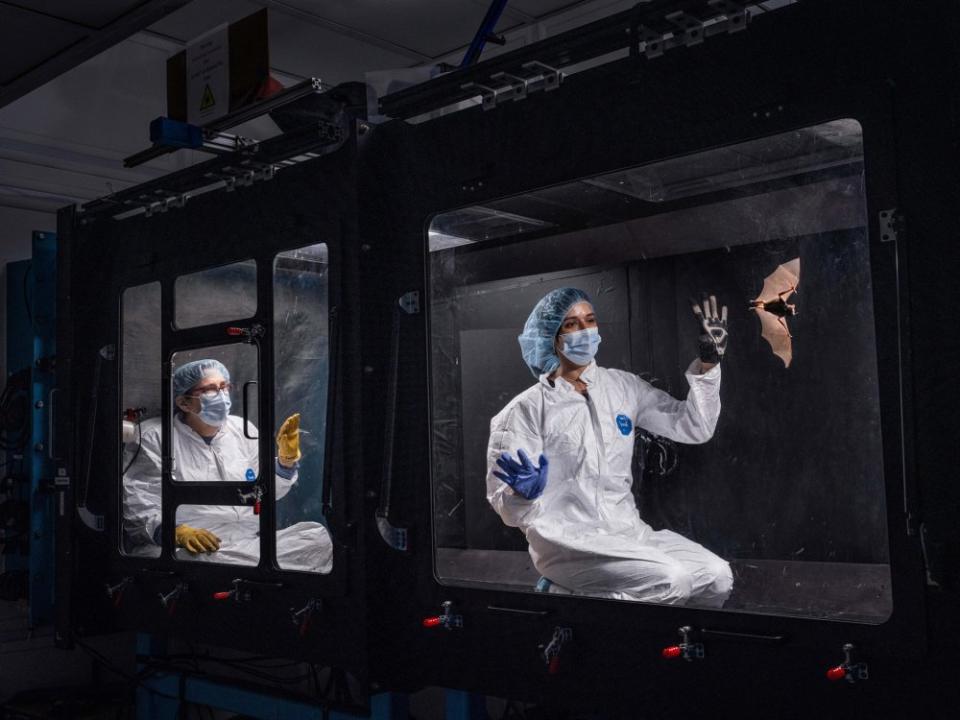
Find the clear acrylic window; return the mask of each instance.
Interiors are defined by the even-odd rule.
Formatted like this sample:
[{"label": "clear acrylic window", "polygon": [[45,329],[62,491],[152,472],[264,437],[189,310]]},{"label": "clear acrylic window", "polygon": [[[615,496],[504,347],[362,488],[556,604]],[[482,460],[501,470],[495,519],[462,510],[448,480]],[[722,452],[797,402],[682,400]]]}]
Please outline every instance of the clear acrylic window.
[{"label": "clear acrylic window", "polygon": [[[437,215],[429,228],[434,531],[437,575],[443,583],[763,613],[879,623],[892,613],[871,275],[864,188],[862,131],[858,121],[846,119],[603,175]],[[548,355],[578,357],[585,376],[575,382],[530,370],[517,340],[538,300],[564,286],[589,295],[601,338],[594,365],[541,317]],[[701,324],[691,308],[704,291],[727,307],[728,348],[717,371],[699,362]],[[502,451],[509,455],[506,469],[495,464]]]},{"label": "clear acrylic window", "polygon": [[332,567],[332,546],[324,515],[324,471],[328,384],[330,353],[328,290],[329,285],[327,244],[318,243],[278,254],[273,265],[274,300],[275,378],[274,409],[280,435],[296,439],[296,444],[285,446],[278,437],[277,488],[286,492],[277,502],[277,564],[281,569],[328,573]]},{"label": "clear acrylic window", "polygon": [[159,557],[161,551],[159,535],[162,493],[160,455],[161,377],[161,286],[158,281],[125,289],[121,297],[121,410],[122,414],[121,473],[122,530],[121,553],[141,557]]},{"label": "clear acrylic window", "polygon": [[255,260],[246,260],[181,276],[176,279],[174,287],[175,313],[175,323],[178,328],[188,328],[249,318],[257,313],[257,268]]}]

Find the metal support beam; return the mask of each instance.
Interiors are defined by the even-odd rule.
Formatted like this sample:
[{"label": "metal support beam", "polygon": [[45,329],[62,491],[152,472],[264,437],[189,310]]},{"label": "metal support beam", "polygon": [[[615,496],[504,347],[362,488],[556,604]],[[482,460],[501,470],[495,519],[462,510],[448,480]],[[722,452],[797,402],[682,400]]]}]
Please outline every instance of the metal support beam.
[{"label": "metal support beam", "polygon": [[187,4],[190,0],[148,0],[100,30],[94,31],[87,37],[64,51],[47,60],[14,80],[0,90],[0,108],[14,101],[129,37],[161,19],[172,12]]}]

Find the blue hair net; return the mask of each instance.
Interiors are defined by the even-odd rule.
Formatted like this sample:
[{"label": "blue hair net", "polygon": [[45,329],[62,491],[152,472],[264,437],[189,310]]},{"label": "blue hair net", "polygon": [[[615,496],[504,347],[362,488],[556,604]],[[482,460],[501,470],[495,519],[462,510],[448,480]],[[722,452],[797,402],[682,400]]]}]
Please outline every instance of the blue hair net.
[{"label": "blue hair net", "polygon": [[592,303],[589,296],[582,290],[566,287],[556,289],[550,292],[538,302],[526,321],[523,332],[518,338],[524,360],[535,377],[552,371],[559,366],[560,361],[554,350],[554,342],[563,320],[572,306],[580,302]]},{"label": "blue hair net", "polygon": [[183,395],[200,382],[208,372],[215,371],[221,374],[229,383],[230,375],[228,370],[220,361],[213,359],[203,359],[189,362],[177,368],[174,372],[172,378],[172,386],[174,397]]}]

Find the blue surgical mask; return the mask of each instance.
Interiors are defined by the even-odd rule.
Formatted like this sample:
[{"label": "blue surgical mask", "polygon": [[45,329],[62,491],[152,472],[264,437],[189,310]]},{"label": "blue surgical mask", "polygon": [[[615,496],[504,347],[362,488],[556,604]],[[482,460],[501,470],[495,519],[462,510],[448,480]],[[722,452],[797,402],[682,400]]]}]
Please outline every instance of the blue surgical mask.
[{"label": "blue surgical mask", "polygon": [[596,355],[601,341],[601,337],[597,328],[585,329],[561,335],[562,347],[561,352],[566,359],[578,366],[588,365]]},{"label": "blue surgical mask", "polygon": [[221,391],[211,398],[204,396],[200,396],[201,408],[197,415],[205,424],[215,427],[220,427],[226,422],[231,406],[231,400],[227,391]]}]

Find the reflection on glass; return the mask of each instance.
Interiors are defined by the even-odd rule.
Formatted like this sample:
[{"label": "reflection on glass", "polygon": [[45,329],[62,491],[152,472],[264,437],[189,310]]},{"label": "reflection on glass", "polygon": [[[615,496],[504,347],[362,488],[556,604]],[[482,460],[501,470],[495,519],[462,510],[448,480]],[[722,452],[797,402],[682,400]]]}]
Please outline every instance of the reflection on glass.
[{"label": "reflection on glass", "polygon": [[[294,468],[299,480],[288,497],[277,503],[277,562],[280,569],[328,572],[332,569],[332,546],[323,515],[323,489],[329,359],[328,294],[328,257],[326,245],[321,243],[278,254],[274,263],[275,417],[282,423],[277,435],[278,463]],[[279,486],[282,475],[278,466],[277,481]]]},{"label": "reflection on glass", "polygon": [[174,287],[175,323],[178,328],[187,328],[248,318],[257,313],[257,268],[255,260],[248,260],[177,277]]},{"label": "reflection on glass", "polygon": [[[159,465],[155,478],[157,484],[150,483],[150,491],[128,471],[137,463],[144,464],[142,441],[143,428],[159,424],[161,406],[161,373],[160,320],[161,288],[159,281],[126,289],[121,298],[122,327],[121,344],[122,371],[121,382],[121,405],[123,409],[122,434],[122,469],[123,531],[121,541],[121,553],[146,557],[159,557],[161,549],[159,545],[160,507]],[[149,495],[149,508],[144,502]],[[159,463],[159,451],[155,459]]]},{"label": "reflection on glass", "polygon": [[482,236],[439,219],[438,228],[465,241],[432,245],[431,270],[434,525],[438,573],[443,582],[766,613],[882,623],[891,610],[874,324],[859,123],[845,120],[491,202],[492,209],[544,222],[539,230],[485,244]]}]

